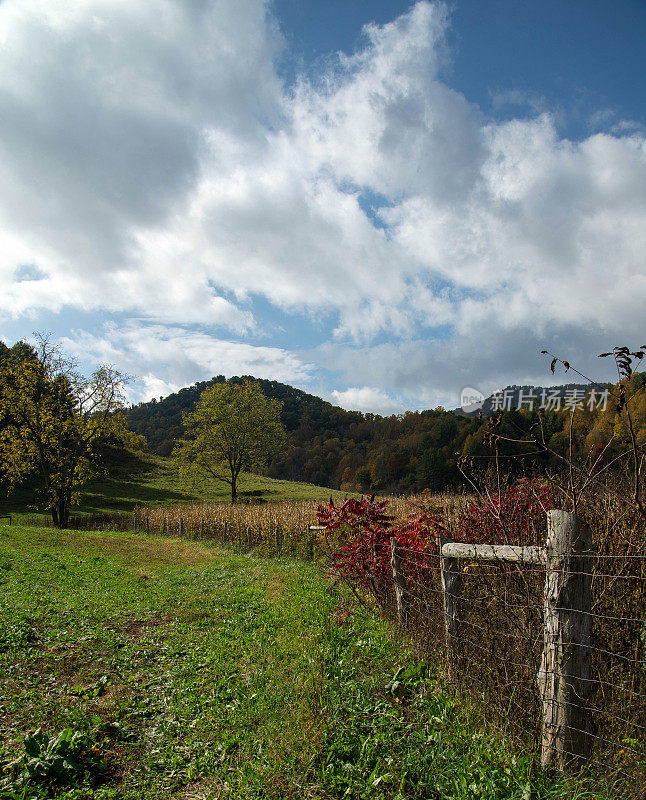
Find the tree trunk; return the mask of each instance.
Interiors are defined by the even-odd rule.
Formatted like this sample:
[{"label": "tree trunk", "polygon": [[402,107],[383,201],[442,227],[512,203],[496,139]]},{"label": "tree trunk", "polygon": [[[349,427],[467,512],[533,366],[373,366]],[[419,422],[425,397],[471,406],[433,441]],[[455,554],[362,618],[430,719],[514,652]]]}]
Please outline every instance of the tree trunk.
[{"label": "tree trunk", "polygon": [[59,529],[63,529],[67,528],[69,520],[71,502],[67,502],[65,494],[58,496],[56,502],[52,507],[52,514],[54,522],[54,526]]},{"label": "tree trunk", "polygon": [[237,476],[232,476],[231,485],[231,504],[237,504]]},{"label": "tree trunk", "polygon": [[58,513],[59,529],[65,529],[67,522],[67,511],[64,498],[59,498],[58,503]]}]

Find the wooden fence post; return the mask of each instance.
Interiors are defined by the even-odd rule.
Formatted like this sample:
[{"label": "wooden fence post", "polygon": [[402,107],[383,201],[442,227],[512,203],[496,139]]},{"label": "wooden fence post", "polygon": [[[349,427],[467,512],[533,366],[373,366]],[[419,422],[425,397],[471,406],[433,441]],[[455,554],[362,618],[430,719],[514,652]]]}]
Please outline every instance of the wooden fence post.
[{"label": "wooden fence post", "polygon": [[327,529],[327,526],[315,525],[309,525],[308,528],[309,536],[307,546],[307,556],[309,561],[313,561],[315,557],[315,553],[317,540],[317,536],[316,531],[322,531]]},{"label": "wooden fence post", "polygon": [[167,526],[166,517],[167,516],[163,515],[162,522],[162,531],[164,536],[166,536],[167,532]]},{"label": "wooden fence post", "polygon": [[397,618],[400,625],[405,625],[407,620],[407,611],[406,584],[403,569],[403,555],[400,543],[393,537],[391,539],[391,564],[395,593]]},{"label": "wooden fence post", "polygon": [[200,539],[203,539],[204,537],[204,519],[202,516],[200,519]]},{"label": "wooden fence post", "polygon": [[150,529],[149,518],[150,517],[146,516],[146,533],[147,535],[150,533]]},{"label": "wooden fence post", "polygon": [[282,548],[282,530],[278,524],[275,528],[274,537],[275,535],[275,548],[277,553],[280,553]]},{"label": "wooden fence post", "polygon": [[453,678],[457,677],[460,659],[460,636],[459,629],[461,606],[460,601],[461,585],[462,581],[459,569],[459,558],[442,556],[442,547],[448,540],[440,535],[439,539],[440,557],[440,573],[444,615],[445,638],[449,667],[453,674]]},{"label": "wooden fence post", "polygon": [[180,517],[179,522],[179,537],[182,538],[184,534],[184,522],[182,517]]},{"label": "wooden fence post", "polygon": [[538,680],[542,701],[543,715],[541,762],[544,767],[561,771],[580,768],[591,750],[592,740],[589,715],[585,703],[585,697],[589,694],[591,675],[591,656],[590,652],[592,563],[591,552],[592,536],[589,527],[573,513],[553,509],[548,514],[548,535],[546,547],[546,560],[547,568],[544,599],[544,647]]},{"label": "wooden fence post", "polygon": [[247,549],[251,550],[252,544],[252,537],[251,530],[250,526],[246,526],[246,541]]}]

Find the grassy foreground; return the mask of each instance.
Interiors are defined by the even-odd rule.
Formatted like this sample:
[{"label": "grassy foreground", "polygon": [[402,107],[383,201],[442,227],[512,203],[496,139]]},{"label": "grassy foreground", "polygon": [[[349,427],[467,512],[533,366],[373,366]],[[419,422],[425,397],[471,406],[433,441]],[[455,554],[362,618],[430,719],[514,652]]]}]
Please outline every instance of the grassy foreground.
[{"label": "grassy foreground", "polygon": [[441,693],[430,673],[382,620],[354,612],[328,586],[315,567],[283,559],[263,559],[176,539],[164,540],[124,534],[56,532],[41,528],[0,527],[0,798],[187,798],[432,798],[436,800],[571,797],[563,788],[534,777],[530,760],[514,758],[504,747],[473,727],[459,705]]}]

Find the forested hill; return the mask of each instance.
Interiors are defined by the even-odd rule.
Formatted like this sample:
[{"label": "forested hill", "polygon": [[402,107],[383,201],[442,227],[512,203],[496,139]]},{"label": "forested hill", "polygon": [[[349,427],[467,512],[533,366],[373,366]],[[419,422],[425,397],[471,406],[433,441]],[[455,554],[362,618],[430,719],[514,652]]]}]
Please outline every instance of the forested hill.
[{"label": "forested hill", "polygon": [[[288,445],[268,466],[267,475],[351,490],[405,490],[433,485],[440,488],[455,478],[455,449],[461,449],[470,431],[480,426],[478,421],[462,419],[451,413],[442,410],[405,413],[401,416],[382,417],[343,409],[293,387],[274,381],[256,379],[265,394],[282,402],[282,418],[289,435]],[[201,382],[166,397],[133,406],[127,413],[128,427],[135,432],[145,436],[152,452],[169,456],[183,432],[182,412],[192,410],[201,393],[210,383],[226,381],[222,375],[207,382]],[[235,383],[243,382],[249,375],[229,379]]]},{"label": "forested hill", "polygon": [[[299,440],[304,441],[314,435],[330,430],[342,435],[353,423],[357,424],[374,415],[365,416],[359,412],[350,412],[334,406],[318,397],[308,394],[289,385],[250,376],[232,377],[228,382],[240,384],[246,380],[251,380],[260,385],[265,395],[278,400],[282,403],[282,420],[288,432],[299,432]],[[138,434],[144,435],[152,452],[162,455],[170,455],[177,439],[183,434],[182,413],[193,409],[202,392],[211,384],[227,382],[225,377],[220,375],[207,382],[199,382],[166,397],[133,406],[127,413],[129,427]]]},{"label": "forested hill", "polygon": [[[458,456],[465,456],[487,462],[493,454],[487,444],[488,420],[439,409],[386,417],[345,410],[295,388],[275,381],[257,379],[265,394],[282,402],[282,418],[289,435],[287,446],[267,465],[268,476],[304,481],[349,491],[402,492],[427,488],[438,490],[460,481],[457,466]],[[192,410],[202,391],[211,383],[226,381],[222,375],[209,382],[202,382],[161,399],[133,406],[127,413],[128,427],[135,432],[145,436],[152,452],[168,456],[183,433],[182,412]],[[577,438],[582,449],[600,446],[612,433],[615,413],[611,403],[605,412],[583,408],[576,418]],[[538,400],[543,389],[530,387],[510,387],[506,392],[501,432],[513,440],[537,422],[536,409],[516,410],[518,393],[522,391],[525,398],[532,389]],[[543,421],[544,435],[556,450],[567,447],[566,427],[570,416],[567,410],[552,409],[546,411]],[[551,397],[577,391],[583,396],[583,388],[569,385],[548,389]],[[243,376],[229,379],[237,384],[245,380]],[[528,465],[531,461],[524,457],[518,464]],[[510,445],[505,449],[519,451]],[[508,469],[515,468],[508,460]],[[488,401],[485,411],[493,405]]]}]

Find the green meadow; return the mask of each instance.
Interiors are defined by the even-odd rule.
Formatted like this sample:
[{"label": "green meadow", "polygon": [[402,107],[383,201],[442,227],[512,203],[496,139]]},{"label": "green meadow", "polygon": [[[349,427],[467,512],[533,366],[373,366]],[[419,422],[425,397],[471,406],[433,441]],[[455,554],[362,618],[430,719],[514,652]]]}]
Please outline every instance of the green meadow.
[{"label": "green meadow", "polygon": [[529,758],[519,757],[492,734],[485,733],[467,707],[444,692],[434,670],[382,619],[356,607],[325,579],[316,565],[239,553],[201,543],[124,534],[59,531],[5,525],[0,528],[0,798],[21,798],[241,798],[431,798],[435,800],[588,797],[540,777]]},{"label": "green meadow", "polygon": [[[138,506],[167,506],[177,504],[208,502],[230,502],[230,491],[227,484],[214,484],[203,490],[181,483],[170,459],[150,454],[114,448],[110,450],[105,477],[93,480],[84,487],[80,497],[81,503],[72,509],[72,516],[95,514],[128,514]],[[239,479],[239,502],[273,502],[293,500],[324,500],[332,496],[336,498],[346,497],[347,493],[302,482],[280,480],[244,472]],[[35,493],[33,488],[27,486],[17,489],[8,496],[0,495],[0,514],[12,514],[17,522],[37,524],[47,520],[48,514],[35,506]]]}]

